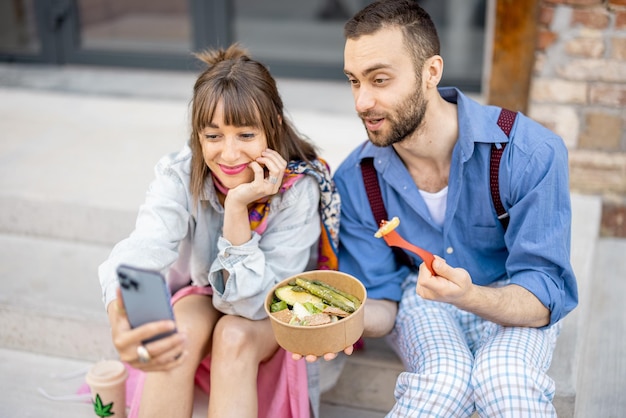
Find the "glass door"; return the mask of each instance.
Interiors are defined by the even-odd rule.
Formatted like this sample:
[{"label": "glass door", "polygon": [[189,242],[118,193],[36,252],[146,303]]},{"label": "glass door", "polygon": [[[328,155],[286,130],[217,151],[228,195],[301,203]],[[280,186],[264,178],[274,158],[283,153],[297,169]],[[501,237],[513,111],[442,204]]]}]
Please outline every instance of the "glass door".
[{"label": "glass door", "polygon": [[229,0],[1,0],[0,60],[20,62],[36,61],[63,64],[68,63],[170,69],[190,69],[195,64],[191,52],[211,45],[228,44],[231,40],[229,33]]},{"label": "glass door", "polygon": [[40,32],[38,18],[35,8],[35,0],[14,0],[10,1],[0,1],[0,59],[7,61],[45,61],[50,58],[50,52],[44,43]]},{"label": "glass door", "polygon": [[234,38],[250,50],[253,56],[264,62],[268,63],[274,73],[278,73],[293,77],[309,77],[333,79],[345,79],[343,72],[343,26],[346,20],[358,10],[363,2],[359,0],[319,0],[307,1],[273,0],[264,1],[250,0],[234,0],[233,25]]},{"label": "glass door", "polygon": [[[304,1],[282,0],[234,0],[233,15],[233,36],[250,50],[255,57],[269,64],[275,74],[290,77],[304,77],[345,79],[343,72],[343,25],[354,13],[373,1],[369,0],[318,0]],[[431,14],[440,35],[442,53],[445,63],[442,85],[454,85],[464,89],[479,91],[482,75],[485,26],[486,0],[417,0],[423,8]]]},{"label": "glass door", "polygon": [[78,0],[78,11],[80,30],[81,49],[95,51],[121,51],[131,53],[150,53],[183,54],[192,49],[191,26],[188,7],[186,0],[160,1],[144,2],[140,1],[106,2],[97,3],[92,0]]},{"label": "glass door", "polygon": [[[214,0],[210,2],[202,0],[71,0],[75,15],[68,26],[65,45],[68,62],[99,65],[133,66],[166,69],[191,69],[194,63],[191,53],[205,46],[217,44],[221,40],[225,42],[229,40],[224,22],[227,16],[226,9],[227,0]],[[207,26],[214,30],[205,30]]]},{"label": "glass door", "polygon": [[[226,46],[235,41],[248,48],[254,57],[268,64],[274,76],[285,77],[346,80],[343,74],[343,24],[357,11],[372,1],[368,0],[72,0],[0,0],[0,61],[65,63],[169,69],[197,69],[197,64],[190,53],[209,47]],[[445,65],[442,85],[454,85],[466,90],[480,91],[483,64],[486,0],[416,0],[431,14],[439,32]]]},{"label": "glass door", "polygon": [[441,85],[452,85],[467,90],[479,92],[482,80],[483,66],[483,61],[485,46],[486,4],[487,0],[419,0],[421,5],[431,16],[437,28],[440,39],[441,49],[441,54],[444,60],[444,73]]}]

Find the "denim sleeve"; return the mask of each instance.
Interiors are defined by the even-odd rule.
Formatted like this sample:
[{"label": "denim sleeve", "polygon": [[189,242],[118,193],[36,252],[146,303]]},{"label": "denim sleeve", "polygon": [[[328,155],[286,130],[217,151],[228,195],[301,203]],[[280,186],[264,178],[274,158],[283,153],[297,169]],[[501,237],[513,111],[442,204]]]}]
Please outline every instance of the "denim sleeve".
[{"label": "denim sleeve", "polygon": [[[305,270],[320,236],[321,229],[319,209],[319,187],[316,180],[310,176],[305,176],[284,193],[281,198],[272,200],[267,230],[261,235],[253,233],[252,239],[242,245],[234,246],[221,236],[218,242],[219,255],[213,263],[209,275],[209,281],[214,288],[213,305],[223,313],[237,315],[256,320],[265,318],[266,314],[263,305],[266,295],[277,282]],[[223,277],[224,270],[230,274],[228,280],[224,284]]]},{"label": "denim sleeve", "polygon": [[526,163],[513,166],[509,180],[512,205],[509,209],[510,223],[505,234],[505,241],[510,253],[505,265],[511,282],[525,288],[534,294],[551,312],[550,326],[561,319],[577,305],[578,298],[576,282],[570,262],[571,220],[571,210],[569,188],[567,150],[562,142],[557,138],[547,138],[544,143],[523,159]]},{"label": "denim sleeve", "polygon": [[178,243],[187,236],[190,215],[187,190],[185,185],[177,173],[172,170],[164,158],[155,168],[155,178],[150,185],[145,200],[139,210],[134,231],[128,237],[115,245],[108,259],[99,266],[99,277],[102,289],[105,307],[116,298],[117,279],[116,272],[117,266],[122,263],[131,263],[138,267],[157,270],[164,272],[178,258]]}]

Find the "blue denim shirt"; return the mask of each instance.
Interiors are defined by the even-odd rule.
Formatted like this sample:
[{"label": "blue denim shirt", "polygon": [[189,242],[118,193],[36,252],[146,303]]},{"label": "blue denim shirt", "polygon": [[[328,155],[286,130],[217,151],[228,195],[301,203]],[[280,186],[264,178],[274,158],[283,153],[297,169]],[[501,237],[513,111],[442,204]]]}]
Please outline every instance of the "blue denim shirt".
[{"label": "blue denim shirt", "polygon": [[[440,227],[431,219],[428,209],[408,171],[392,147],[378,148],[369,143],[354,150],[337,170],[334,179],[342,200],[342,219],[340,230],[339,269],[361,279],[368,290],[368,297],[399,301],[404,287],[415,285],[416,276],[406,266],[398,265],[391,250],[383,240],[373,237],[378,228],[373,217],[362,180],[359,163],[363,157],[373,157],[389,219],[397,215],[401,221],[397,230],[405,239],[446,259],[449,265],[466,269],[476,285],[488,285],[507,278],[532,292],[551,312],[551,324],[561,319],[577,305],[577,285],[570,262],[571,216],[567,149],[559,136],[519,113],[513,128],[510,141],[497,124],[500,108],[480,105],[453,88],[441,88],[440,93],[444,99],[458,105],[459,137],[453,150],[444,225]],[[489,165],[491,143],[508,143],[502,157],[499,174],[501,200],[511,217],[506,233],[497,218],[490,194]],[[417,266],[422,261],[414,255]]]},{"label": "blue denim shirt", "polygon": [[[218,200],[210,176],[205,185],[205,200],[194,207],[189,185],[190,175],[191,149],[186,145],[181,152],[163,157],[155,167],[155,178],[149,187],[144,204],[140,207],[134,231],[114,247],[109,257],[98,269],[105,307],[115,298],[117,283],[115,269],[122,263],[158,270],[164,274],[172,293],[189,284],[213,287],[213,305],[222,312],[254,319],[267,317],[263,306],[265,296],[278,281],[306,270],[317,253],[317,243],[321,232],[319,208],[320,190],[317,182],[312,176],[304,176],[283,194],[272,196],[266,230],[261,236],[253,231],[251,240],[239,246],[231,245],[222,235],[224,209]],[[222,279],[222,271],[228,271],[229,277],[225,285]]]}]

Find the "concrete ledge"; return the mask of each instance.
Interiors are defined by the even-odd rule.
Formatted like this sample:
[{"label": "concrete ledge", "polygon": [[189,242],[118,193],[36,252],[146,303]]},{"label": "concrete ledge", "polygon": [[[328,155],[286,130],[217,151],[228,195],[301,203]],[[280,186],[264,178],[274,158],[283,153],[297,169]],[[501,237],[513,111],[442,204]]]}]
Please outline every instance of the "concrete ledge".
[{"label": "concrete ledge", "polygon": [[592,268],[599,232],[602,202],[600,197],[572,194],[572,228],[571,261],[578,281],[579,306],[564,319],[564,325],[555,350],[551,367],[549,371],[550,376],[554,378],[557,384],[557,396],[564,398],[575,398],[579,364],[581,360],[581,340],[584,334],[585,320],[588,315],[589,297],[589,290],[593,272]]},{"label": "concrete ledge", "polygon": [[394,390],[397,377],[405,369],[400,360],[382,339],[365,339],[364,349],[346,357],[346,363],[333,388],[322,394],[322,402],[332,404],[365,409],[382,413],[389,412],[395,403]]},{"label": "concrete ledge", "polygon": [[70,202],[43,200],[13,196],[0,196],[0,231],[10,234],[50,238],[75,242],[105,245],[111,247],[130,234],[134,227],[138,209],[130,210],[92,206]]},{"label": "concrete ledge", "polygon": [[0,238],[0,272],[7,280],[3,280],[3,291],[0,297],[0,339],[2,347],[82,360],[98,360],[102,358],[114,358],[108,322],[102,301],[100,287],[97,275],[97,267],[108,255],[110,248],[60,240],[2,234]]},{"label": "concrete ledge", "polygon": [[[116,356],[110,341],[108,325],[101,301],[96,271],[98,265],[108,254],[110,247],[106,245],[88,245],[69,241],[28,236],[0,235],[0,244],[5,250],[0,253],[0,268],[5,277],[17,278],[6,282],[4,296],[0,297],[0,339],[7,348],[92,361],[102,358]],[[555,404],[561,417],[571,417],[581,355],[580,341],[587,309],[590,277],[599,222],[601,199],[593,196],[572,195],[573,225],[572,260],[579,282],[580,306],[567,317],[563,331],[558,343],[550,373],[557,383],[557,397]],[[402,364],[383,340],[366,341],[366,349],[347,358],[343,371],[323,380],[326,390],[321,400],[329,404],[357,407],[380,412],[387,410],[393,405],[393,391],[396,377],[403,369]],[[23,211],[29,211],[29,204],[15,205]]]},{"label": "concrete ledge", "polygon": [[582,324],[580,338],[582,339],[577,386],[578,395],[576,399],[576,418],[597,417],[622,417],[626,408],[626,365],[626,325],[624,311],[624,295],[626,291],[626,239],[604,238],[599,240],[594,262],[594,284],[588,288],[588,303],[586,320]]},{"label": "concrete ledge", "polygon": [[105,314],[97,315],[83,313],[70,315],[66,313],[52,313],[47,310],[35,309],[31,307],[24,309],[14,305],[1,304],[0,309],[0,339],[2,343],[0,348],[3,348],[77,360],[94,362],[103,359],[113,359],[118,357],[112,343],[109,325]]}]

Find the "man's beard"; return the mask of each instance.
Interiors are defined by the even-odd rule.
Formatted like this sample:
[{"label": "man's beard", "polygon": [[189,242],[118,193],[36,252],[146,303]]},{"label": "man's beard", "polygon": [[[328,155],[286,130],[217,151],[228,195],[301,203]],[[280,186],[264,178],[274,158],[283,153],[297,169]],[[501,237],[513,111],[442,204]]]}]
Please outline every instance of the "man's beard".
[{"label": "man's beard", "polygon": [[[382,131],[368,131],[366,125],[366,131],[371,142],[376,146],[383,147],[389,146],[402,141],[413,133],[422,125],[426,111],[427,104],[418,87],[399,105],[396,115],[383,115],[391,130],[387,135]],[[363,121],[373,115],[373,111],[359,114]]]}]

